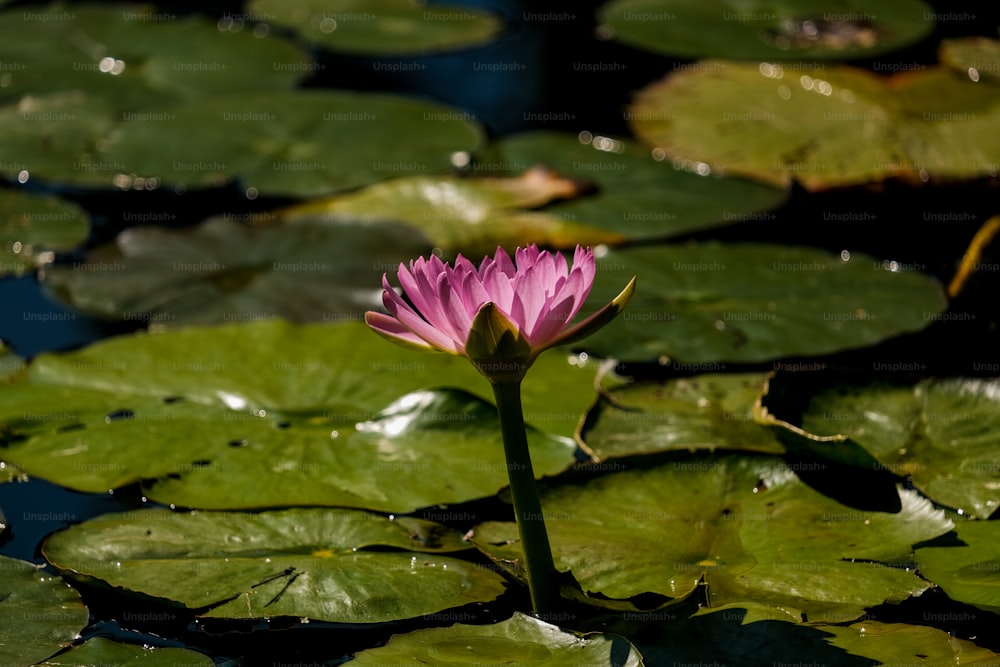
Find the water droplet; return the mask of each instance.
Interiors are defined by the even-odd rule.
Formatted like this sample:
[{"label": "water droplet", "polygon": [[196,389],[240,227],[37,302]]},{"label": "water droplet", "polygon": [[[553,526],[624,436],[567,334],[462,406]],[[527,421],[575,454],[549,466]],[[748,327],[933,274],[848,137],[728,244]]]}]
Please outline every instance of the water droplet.
[{"label": "water droplet", "polygon": [[339,437],[339,431],[335,430],[332,430],[330,434],[330,439],[334,439]]},{"label": "water droplet", "polygon": [[258,189],[254,187],[249,187],[246,191],[245,195],[248,200],[255,200],[258,196]]},{"label": "water droplet", "polygon": [[721,320],[717,320],[714,324],[715,328],[719,331],[724,331],[726,328],[726,324]]},{"label": "water droplet", "polygon": [[615,38],[617,32],[612,26],[605,24],[601,24],[595,28],[594,32],[596,39],[603,41],[607,41]]},{"label": "water droplet", "polygon": [[22,252],[23,246],[20,241],[16,241],[12,244],[11,248],[14,254],[19,254]]},{"label": "water droplet", "polygon": [[658,147],[653,149],[651,153],[652,157],[655,161],[663,161],[666,157],[666,152],[661,148]]},{"label": "water droplet", "polygon": [[578,135],[578,140],[581,144],[588,145],[590,144],[593,138],[592,132],[585,131],[581,131]]},{"label": "water droplet", "polygon": [[450,157],[450,162],[455,168],[462,169],[466,168],[470,164],[471,158],[470,153],[466,151],[459,151],[451,153]]},{"label": "water droplet", "polygon": [[978,82],[980,79],[980,77],[977,69],[973,67],[968,67],[968,75],[970,79],[974,82]]},{"label": "water droplet", "polygon": [[395,520],[395,516],[394,514],[390,514],[388,518],[390,522]]},{"label": "water droplet", "polygon": [[840,256],[842,261],[846,262],[850,260],[851,256],[850,252],[846,249],[841,251]]},{"label": "water droplet", "polygon": [[329,18],[324,18],[320,23],[318,27],[320,31],[327,34],[332,32],[336,30],[337,26],[336,20]]},{"label": "water droplet", "polygon": [[789,87],[784,85],[782,85],[777,88],[778,95],[782,100],[786,100],[790,99],[791,95],[791,91]]},{"label": "water droplet", "polygon": [[23,170],[19,172],[17,179],[19,183],[23,184],[29,181],[30,175],[27,170]]}]

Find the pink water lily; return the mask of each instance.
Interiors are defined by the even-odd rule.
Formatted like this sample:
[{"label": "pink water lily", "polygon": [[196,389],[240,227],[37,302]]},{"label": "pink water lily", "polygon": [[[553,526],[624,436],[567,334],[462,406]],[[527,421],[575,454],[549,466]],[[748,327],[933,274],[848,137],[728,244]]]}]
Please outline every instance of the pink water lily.
[{"label": "pink water lily", "polygon": [[551,347],[579,340],[602,327],[625,308],[634,290],[635,279],[613,300],[591,316],[574,325],[569,324],[582,308],[593,284],[596,268],[592,249],[577,246],[571,269],[562,253],[543,251],[532,245],[516,250],[514,260],[499,246],[493,258],[485,257],[479,268],[459,254],[453,267],[434,256],[411,261],[409,268],[400,263],[398,278],[409,304],[390,285],[387,276],[383,275],[383,303],[389,314],[368,311],[365,318],[370,327],[385,338],[407,346],[442,351],[467,357],[490,379],[520,377],[541,351]]}]

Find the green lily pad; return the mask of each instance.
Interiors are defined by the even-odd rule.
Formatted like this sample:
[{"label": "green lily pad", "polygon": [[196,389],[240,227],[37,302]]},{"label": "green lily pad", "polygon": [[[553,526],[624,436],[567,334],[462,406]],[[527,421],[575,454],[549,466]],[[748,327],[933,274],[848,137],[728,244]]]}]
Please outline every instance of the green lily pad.
[{"label": "green lily pad", "polygon": [[988,80],[994,83],[1000,83],[1000,41],[983,37],[970,37],[968,38],[943,40],[939,49],[939,56],[942,63],[973,81]]},{"label": "green lily pad", "polygon": [[93,250],[84,263],[51,267],[42,272],[43,284],[55,298],[80,311],[103,318],[145,322],[165,327],[196,323],[257,320],[281,317],[301,321],[362,319],[364,311],[381,307],[381,267],[397,266],[402,261],[430,250],[430,244],[417,232],[395,224],[343,224],[337,227],[313,224],[284,227],[251,228],[221,216],[206,221],[195,227],[181,230],[142,226],[124,230],[114,242]]},{"label": "green lily pad", "polygon": [[657,53],[688,58],[712,57],[742,59],[784,59],[795,60],[860,58],[893,51],[919,41],[933,29],[934,23],[926,19],[931,7],[918,0],[814,0],[806,4],[791,0],[615,0],[601,7],[598,17],[603,29],[626,44]]},{"label": "green lily pad", "polygon": [[278,213],[278,220],[294,224],[323,222],[336,225],[342,220],[397,221],[419,229],[431,239],[434,245],[452,252],[460,251],[473,258],[494,252],[498,245],[511,248],[532,243],[555,248],[571,248],[578,244],[589,245],[621,242],[621,235],[566,221],[556,216],[525,210],[545,203],[555,197],[575,196],[575,184],[546,170],[531,170],[516,178],[465,179],[452,176],[425,177],[419,176],[384,181],[353,192],[292,207]]},{"label": "green lily pad", "polygon": [[[8,447],[2,455],[30,475],[41,477],[78,490],[96,492],[147,479],[145,495],[158,502],[209,509],[234,509],[302,505],[359,507],[389,512],[410,512],[422,507],[467,501],[496,493],[508,484],[507,473],[495,407],[459,391],[418,391],[404,396],[365,422],[337,411],[294,416],[278,414],[270,419],[237,415],[204,406],[180,406],[173,411],[154,405],[143,411],[145,400],[130,401],[118,394],[119,405],[128,404],[133,417],[37,437]],[[575,442],[533,431],[529,435],[536,475],[554,475],[574,463]],[[135,451],[134,442],[146,442],[142,451]]]},{"label": "green lily pad", "polygon": [[412,55],[478,46],[490,42],[501,30],[501,22],[493,14],[466,6],[431,4],[406,0],[253,0],[248,7],[249,11],[263,20],[294,29],[306,39],[335,51],[372,56]]},{"label": "green lily pad", "polygon": [[[365,324],[349,320],[325,324],[295,325],[282,320],[266,320],[210,327],[190,327],[153,335],[141,334],[109,338],[68,354],[41,354],[33,360],[24,382],[0,387],[4,415],[0,423],[16,422],[25,435],[54,432],[81,422],[104,423],[107,412],[137,407],[154,413],[180,409],[172,399],[234,411],[233,420],[279,412],[308,414],[329,413],[326,418],[351,424],[372,419],[376,413],[405,394],[429,387],[456,386],[488,399],[494,397],[488,383],[465,358],[439,353],[426,353],[403,348],[378,337]],[[546,431],[569,436],[592,401],[595,365],[553,350],[537,358],[521,387],[526,423]],[[63,387],[62,403],[43,398]],[[170,421],[152,416],[153,421]]]},{"label": "green lily pad", "polygon": [[588,418],[589,427],[583,433],[583,441],[600,458],[618,457],[675,450],[720,449],[735,449],[780,455],[786,450],[768,427],[754,422],[753,407],[766,379],[766,374],[735,374],[725,375],[707,374],[660,383],[645,382],[618,388],[605,394]]},{"label": "green lily pad", "polygon": [[863,386],[838,386],[812,397],[801,419],[801,428],[810,434],[821,436],[845,435],[872,455],[874,467],[911,478],[914,485],[935,501],[975,517],[986,519],[1000,507],[997,491],[1000,478],[1000,379],[924,379],[912,385],[879,383]]},{"label": "green lily pad", "polygon": [[559,219],[591,225],[635,239],[663,238],[741,222],[771,219],[764,211],[779,206],[787,196],[786,191],[741,180],[701,176],[653,158],[649,151],[633,141],[584,133],[578,136],[552,132],[533,132],[506,138],[493,147],[490,158],[496,165],[519,169],[538,164],[545,164],[565,175],[595,183],[597,191],[586,196],[550,204],[543,211]]},{"label": "green lily pad", "polygon": [[789,356],[814,355],[867,346],[893,336],[922,329],[930,323],[930,315],[941,312],[946,304],[940,285],[932,278],[917,272],[882,270],[882,263],[858,253],[836,257],[820,250],[758,244],[727,245],[709,243],[610,250],[598,259],[595,285],[589,299],[596,304],[609,302],[632,275],[638,276],[637,294],[622,317],[581,344],[595,355],[635,360],[671,357],[678,369],[703,372],[726,370],[722,361],[757,362]]},{"label": "green lily pad", "polygon": [[24,183],[32,179],[87,186],[107,186],[120,181],[125,165],[107,159],[99,150],[115,122],[116,112],[107,101],[75,91],[39,96],[26,96],[16,102],[0,108],[0,154],[15,157],[10,160],[0,160],[0,174],[13,181]]},{"label": "green lily pad", "polygon": [[[51,536],[43,545],[44,555],[57,569],[147,596],[172,601],[212,618],[260,618],[288,616],[347,623],[373,623],[414,617],[472,603],[491,601],[504,591],[504,581],[496,572],[439,554],[438,536],[452,543],[460,539],[445,528],[423,521],[418,532],[412,520],[404,524],[364,512],[297,509],[255,514],[193,512],[185,514],[154,510],[98,517]],[[393,547],[393,551],[368,547]]]},{"label": "green lily pad", "polygon": [[[236,178],[249,190],[276,196],[315,197],[395,177],[449,171],[453,153],[474,151],[482,140],[479,125],[439,104],[381,94],[326,90],[306,90],[293,92],[256,93],[213,96],[170,108],[170,123],[138,118],[120,124],[108,143],[105,159],[125,165],[125,172],[169,184],[203,187],[217,185]],[[429,124],[427,117],[442,118]]]},{"label": "green lily pad", "polygon": [[69,645],[88,622],[89,614],[78,593],[58,577],[40,571],[36,565],[0,555],[0,664],[11,665],[33,664]]},{"label": "green lily pad", "polygon": [[252,91],[289,89],[309,71],[310,64],[298,49],[284,41],[258,32],[236,32],[221,30],[210,18],[194,15],[178,16],[149,5],[119,5],[111,7],[53,5],[46,7],[19,8],[0,13],[0,62],[16,64],[2,74],[2,96],[14,99],[22,95],[81,90],[102,99],[129,115],[160,114],[148,110],[201,96]]},{"label": "green lily pad", "polygon": [[[689,618],[653,624],[629,635],[640,648],[648,661],[658,664],[723,664],[729,667],[757,667],[761,665],[848,665],[855,667],[882,665],[946,665],[996,664],[977,660],[995,660],[998,654],[935,628],[867,620],[844,626],[793,623],[776,608],[748,602],[704,610]],[[613,624],[608,631],[621,632],[619,626]]]},{"label": "green lily pad", "polygon": [[625,638],[598,634],[581,635],[565,631],[554,625],[516,612],[511,618],[493,625],[472,625],[458,624],[445,628],[434,628],[393,636],[386,645],[361,651],[348,664],[354,667],[389,665],[467,665],[471,664],[538,665],[549,667],[577,667],[582,664],[598,667],[602,665],[626,667],[638,667],[644,664],[638,651]]},{"label": "green lily pad", "polygon": [[[956,526],[957,536],[964,546],[926,547],[916,550],[916,560],[921,573],[939,586],[954,600],[967,603],[996,614],[1000,613],[1000,523],[993,521],[964,521]],[[964,619],[947,618],[948,614],[942,614],[942,618],[929,618],[925,620],[945,622],[959,620],[973,620],[975,613]]]},{"label": "green lily pad", "polygon": [[668,157],[707,173],[744,176],[786,188],[795,180],[811,191],[902,177],[918,183],[930,179],[960,179],[988,175],[1000,161],[1000,137],[990,130],[1000,121],[1000,87],[961,79],[941,67],[885,78],[861,69],[839,66],[805,69],[778,64],[705,61],[690,70],[677,72],[639,92],[629,111],[633,132]]},{"label": "green lily pad", "polygon": [[140,665],[144,667],[177,667],[181,665],[188,667],[212,667],[215,663],[211,658],[195,651],[177,648],[157,648],[120,643],[98,636],[59,655],[39,663],[39,667],[91,667],[95,665],[113,666],[124,665]]},{"label": "green lily pad", "polygon": [[0,194],[0,275],[21,275],[53,261],[52,251],[72,249],[86,240],[89,232],[89,218],[84,210],[71,202],[52,197],[32,195],[10,190],[2,190]]},{"label": "green lily pad", "polygon": [[[179,505],[222,509],[298,505],[342,505],[398,512],[479,498],[504,488],[508,479],[494,406],[460,390],[424,390],[426,386],[459,385],[484,395],[490,386],[463,358],[417,353],[389,344],[358,323],[297,327],[282,320],[113,338],[71,354],[38,356],[20,381],[0,385],[0,434],[7,442],[1,458],[36,476],[79,490],[98,492],[147,479],[148,497]],[[593,396],[593,373],[551,354],[538,359],[523,387],[527,423],[571,433]],[[529,430],[536,475],[554,475],[574,462],[575,443],[569,438]]]},{"label": "green lily pad", "polygon": [[[557,569],[571,572],[585,593],[622,602],[649,592],[673,602],[690,596],[705,580],[710,607],[750,600],[805,612],[812,621],[833,618],[841,621],[860,616],[864,608],[886,602],[898,602],[923,591],[930,585],[902,566],[910,560],[912,545],[947,532],[953,526],[944,513],[914,491],[898,490],[900,508],[896,513],[853,510],[803,484],[789,466],[774,458],[759,456],[715,456],[679,460],[650,470],[630,470],[600,477],[580,486],[555,488],[543,494],[542,503]],[[508,562],[521,557],[515,524],[489,522],[474,528],[474,543],[493,558]]]}]

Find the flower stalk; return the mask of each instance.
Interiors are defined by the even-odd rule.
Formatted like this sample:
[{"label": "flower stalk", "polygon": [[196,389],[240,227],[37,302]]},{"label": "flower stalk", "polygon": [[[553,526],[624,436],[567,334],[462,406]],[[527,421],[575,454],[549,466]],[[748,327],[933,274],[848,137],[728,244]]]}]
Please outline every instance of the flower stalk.
[{"label": "flower stalk", "polygon": [[528,446],[521,402],[520,381],[505,381],[492,384],[499,415],[510,488],[520,539],[533,610],[543,618],[554,610],[559,600],[558,582],[535,479]]}]

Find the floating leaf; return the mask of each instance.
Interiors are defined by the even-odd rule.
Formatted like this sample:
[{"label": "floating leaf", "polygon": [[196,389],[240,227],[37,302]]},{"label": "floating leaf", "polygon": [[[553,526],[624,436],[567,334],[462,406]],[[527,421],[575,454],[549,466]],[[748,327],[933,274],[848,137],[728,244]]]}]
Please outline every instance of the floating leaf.
[{"label": "floating leaf", "polygon": [[[927,547],[917,549],[916,560],[921,573],[939,586],[954,600],[967,603],[996,614],[1000,612],[1000,523],[993,521],[965,521],[956,525],[956,533],[963,546]],[[924,620],[950,621],[974,619],[976,615],[971,612],[963,619],[948,618],[949,614],[941,614],[942,618],[933,618],[934,613],[928,612],[931,617]]]},{"label": "floating leaf", "polygon": [[[2,458],[30,473],[82,491],[102,491],[147,479],[148,497],[185,506],[220,508],[267,507],[294,505],[343,505],[397,512],[484,497],[505,487],[508,479],[493,405],[459,390],[424,390],[426,386],[460,385],[485,394],[489,385],[464,359],[443,355],[419,355],[381,340],[360,324],[296,326],[278,321],[113,338],[75,353],[37,356],[21,381],[0,386],[0,433],[7,441]],[[523,388],[527,422],[571,433],[593,395],[591,370],[583,372],[552,354],[539,358]],[[574,461],[574,441],[530,430],[537,475],[555,475]]]},{"label": "floating leaf", "polygon": [[[420,531],[410,536],[415,524],[411,519],[399,526],[389,519],[362,512],[296,509],[254,514],[196,512],[185,514],[154,510],[98,517],[51,536],[42,547],[46,557],[58,570],[102,581],[118,588],[174,602],[201,611],[202,616],[229,618],[259,618],[289,616],[345,623],[372,623],[403,619],[497,598],[504,590],[504,580],[494,571],[435,553],[440,550],[435,542],[424,545],[420,539],[458,540],[442,527],[421,521]],[[390,551],[368,547],[394,547]]]},{"label": "floating leaf", "polygon": [[74,308],[99,317],[154,323],[161,326],[266,319],[281,317],[300,321],[361,319],[365,310],[381,307],[380,277],[386,267],[397,266],[402,261],[429,251],[430,245],[419,233],[395,224],[344,224],[337,227],[309,224],[287,227],[250,228],[222,217],[210,219],[195,227],[181,230],[144,226],[124,230],[114,242],[92,251],[85,263],[51,267],[43,273],[43,283],[55,297]]},{"label": "floating leaf", "polygon": [[0,275],[19,275],[50,262],[52,258],[51,251],[70,249],[84,242],[89,234],[89,220],[85,211],[73,203],[53,197],[38,196],[4,189],[0,194]]},{"label": "floating leaf", "polygon": [[0,154],[11,157],[0,161],[0,174],[13,181],[26,182],[31,179],[42,179],[64,184],[91,186],[107,186],[112,184],[126,166],[109,160],[96,148],[104,142],[115,121],[116,112],[107,101],[75,91],[41,96],[26,96],[14,104],[0,107]]},{"label": "floating leaf", "polygon": [[813,396],[801,418],[801,429],[818,436],[845,435],[873,455],[873,467],[911,478],[915,486],[938,503],[961,510],[970,515],[985,519],[1000,507],[996,491],[1000,477],[1000,380],[980,379],[926,379],[911,385],[880,383],[858,386],[835,386]]},{"label": "floating leaf", "polygon": [[600,258],[591,302],[604,304],[616,295],[627,278],[638,275],[638,292],[624,315],[581,345],[599,356],[636,360],[670,356],[678,369],[702,372],[725,370],[720,361],[756,362],[783,357],[822,354],[870,345],[886,338],[924,328],[946,306],[941,287],[934,279],[921,273],[883,269],[882,263],[860,254],[833,256],[820,250],[760,244],[725,245],[710,243],[610,250]]},{"label": "floating leaf", "polygon": [[577,244],[592,245],[622,241],[620,235],[568,222],[548,214],[525,211],[559,197],[571,197],[577,195],[577,185],[546,169],[532,169],[515,178],[465,179],[451,176],[429,177],[420,176],[396,179],[375,184],[354,192],[296,206],[279,213],[279,219],[289,223],[335,223],[341,219],[403,222],[424,232],[435,245],[453,251],[460,251],[472,257],[494,252],[498,245],[510,248],[534,243],[556,248],[572,248]]},{"label": "floating leaf", "polygon": [[942,63],[951,68],[961,75],[967,76],[971,81],[989,80],[995,83],[1000,82],[1000,41],[983,37],[971,37],[967,38],[942,40],[939,50],[939,56]]},{"label": "floating leaf", "polygon": [[454,152],[473,152],[482,140],[479,125],[441,105],[389,95],[326,90],[301,91],[214,96],[171,108],[169,122],[139,119],[123,122],[109,142],[106,158],[126,165],[126,172],[159,179],[164,183],[206,187],[238,178],[243,186],[263,194],[304,197],[324,195],[394,177],[446,171],[452,168],[451,157]]},{"label": "floating leaf", "polygon": [[412,55],[477,46],[491,41],[501,29],[501,22],[490,13],[469,7],[426,3],[409,0],[370,0],[360,3],[355,0],[253,0],[248,8],[251,13],[273,23],[294,29],[307,39],[335,51],[373,56]]},{"label": "floating leaf", "polygon": [[586,196],[556,202],[546,207],[544,212],[562,220],[596,226],[632,239],[663,238],[741,222],[771,219],[765,210],[779,206],[788,195],[785,191],[740,180],[701,176],[657,160],[637,143],[627,140],[584,133],[583,137],[553,132],[534,132],[506,138],[493,147],[490,158],[478,167],[494,165],[509,170],[539,164],[550,166],[560,173],[595,183],[597,191]]},{"label": "floating leaf", "polygon": [[510,619],[493,625],[472,625],[458,624],[445,628],[434,628],[393,636],[386,645],[361,651],[348,664],[355,667],[411,664],[503,664],[538,665],[546,667],[577,667],[582,664],[593,666],[637,667],[644,664],[638,651],[625,638],[598,634],[577,635],[538,619],[516,612]]},{"label": "floating leaf", "polygon": [[768,63],[750,64],[704,60],[686,71],[678,72],[641,90],[628,112],[633,130],[644,141],[660,149],[667,157],[712,173],[746,176],[785,188],[795,180],[810,190],[853,185],[897,177],[913,180],[970,178],[995,172],[1000,159],[1000,137],[989,130],[1000,121],[1000,87],[960,79],[940,68],[906,73],[886,79],[865,70],[841,66],[818,69]]},{"label": "floating leaf", "polygon": [[0,555],[0,664],[11,665],[34,664],[70,644],[88,622],[89,613],[83,604],[78,593],[59,578],[40,571],[36,565]]},{"label": "floating leaf", "polygon": [[[0,423],[16,421],[25,434],[48,433],[80,422],[104,424],[107,412],[129,408],[156,412],[181,409],[172,399],[229,410],[234,420],[278,412],[310,414],[327,413],[327,418],[352,423],[368,420],[400,396],[429,387],[454,386],[492,399],[488,383],[465,359],[452,355],[422,353],[396,346],[373,334],[365,324],[346,320],[333,324],[293,325],[280,319],[210,327],[191,327],[154,335],[138,334],[107,339],[68,354],[41,354],[32,361],[26,382],[0,388],[4,416]],[[570,435],[594,398],[594,366],[554,350],[537,358],[521,388],[527,423],[561,435]],[[43,397],[64,388],[60,401]],[[153,416],[154,422],[171,419]]]},{"label": "floating leaf", "polygon": [[615,0],[604,5],[598,13],[598,20],[622,42],[652,52],[688,58],[711,57],[742,59],[786,59],[795,60],[861,58],[896,50],[920,40],[933,29],[934,22],[926,18],[931,8],[919,0],[819,0],[806,4],[789,0]]},{"label": "floating leaf", "polygon": [[[690,618],[652,624],[629,634],[650,662],[662,664],[710,665],[714,662],[729,667],[757,667],[761,665],[849,665],[853,667],[866,667],[878,665],[988,665],[974,661],[996,659],[998,654],[935,628],[868,620],[844,626],[793,623],[780,609],[750,602],[710,609],[703,609]],[[622,632],[618,625],[612,625],[608,631]],[[664,616],[662,611],[651,614],[654,619]]]},{"label": "floating leaf", "polygon": [[[670,601],[688,597],[704,578],[710,607],[749,600],[807,612],[811,620],[857,618],[865,608],[887,601],[898,602],[930,586],[899,564],[909,562],[912,544],[946,533],[953,526],[943,513],[913,491],[899,490],[896,512],[855,511],[801,483],[792,468],[778,459],[756,456],[718,456],[678,460],[650,470],[630,470],[600,477],[580,486],[554,488],[543,495],[542,502],[557,569],[571,572],[586,593],[622,602],[648,592]],[[515,524],[490,522],[476,527],[473,541],[492,557],[506,560],[522,558]],[[797,464],[799,470],[821,470],[821,464]]]},{"label": "floating leaf", "polygon": [[51,5],[46,7],[21,8],[0,13],[0,62],[20,64],[4,74],[2,95],[8,98],[82,89],[132,116],[142,116],[163,105],[207,95],[290,88],[309,71],[310,64],[299,50],[282,40],[259,32],[226,30],[206,17],[195,15],[178,16],[150,5],[119,5],[112,7]]},{"label": "floating leaf", "polygon": [[[194,405],[172,411],[118,395],[119,405],[130,405],[125,417],[85,428],[53,433],[9,447],[2,456],[28,473],[80,490],[95,492],[151,478],[144,493],[153,500],[189,507],[231,509],[302,505],[330,505],[366,508],[389,512],[410,512],[422,507],[466,501],[497,493],[508,483],[495,407],[462,392],[426,391],[407,394],[367,421],[331,412],[263,419]],[[574,441],[530,432],[536,475],[554,475],[574,462]],[[134,450],[137,441],[146,443],[142,451]]]},{"label": "floating leaf", "polygon": [[784,448],[768,427],[754,422],[753,406],[767,376],[763,374],[742,374],[720,375],[707,374],[660,383],[644,382],[617,388],[607,393],[591,414],[583,438],[588,447],[601,458],[628,456],[674,450],[718,449],[736,449],[766,453],[784,454]]},{"label": "floating leaf", "polygon": [[97,636],[63,653],[39,663],[39,667],[91,667],[97,665],[107,666],[138,665],[145,667],[212,667],[215,663],[211,658],[195,651],[177,648],[157,648],[119,643],[103,637]]}]

